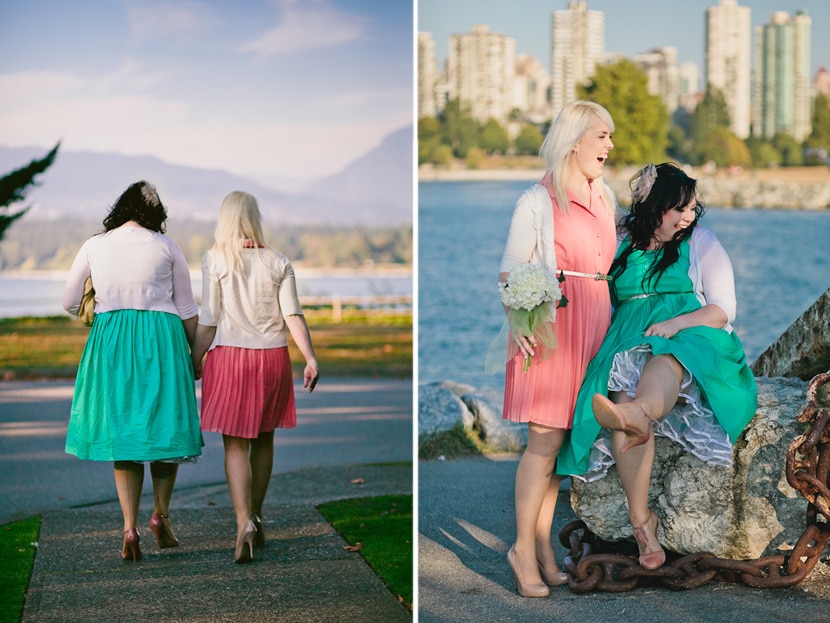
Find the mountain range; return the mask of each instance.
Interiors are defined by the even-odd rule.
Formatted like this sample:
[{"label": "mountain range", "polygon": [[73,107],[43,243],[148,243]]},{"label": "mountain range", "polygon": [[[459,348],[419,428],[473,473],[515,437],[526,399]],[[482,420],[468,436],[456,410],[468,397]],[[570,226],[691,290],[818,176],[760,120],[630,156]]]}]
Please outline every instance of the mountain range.
[{"label": "mountain range", "polygon": [[[413,130],[410,126],[389,134],[379,146],[351,163],[338,173],[315,181],[300,191],[277,191],[247,178],[220,170],[210,170],[172,164],[151,156],[128,156],[116,153],[59,150],[53,165],[36,178],[39,185],[29,190],[25,204],[33,205],[25,218],[43,220],[64,217],[101,219],[120,193],[136,180],[145,179],[155,184],[171,218],[215,220],[222,198],[231,190],[243,190],[256,196],[266,223],[280,225],[325,225],[371,227],[405,225],[413,222]],[[48,149],[29,147],[12,148],[0,145],[0,177],[46,155]]]}]

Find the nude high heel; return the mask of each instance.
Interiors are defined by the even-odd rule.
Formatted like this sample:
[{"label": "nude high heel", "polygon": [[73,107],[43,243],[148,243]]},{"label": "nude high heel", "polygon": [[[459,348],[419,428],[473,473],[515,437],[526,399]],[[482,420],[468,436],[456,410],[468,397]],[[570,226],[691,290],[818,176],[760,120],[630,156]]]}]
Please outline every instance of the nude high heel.
[{"label": "nude high heel", "polygon": [[520,596],[527,597],[547,597],[550,593],[548,586],[544,583],[524,584],[519,580],[515,561],[514,546],[511,547],[507,554],[507,560],[513,572],[515,587]]},{"label": "nude high heel", "polygon": [[[652,422],[656,422],[639,402],[615,403],[602,394],[595,394],[592,399],[592,407],[595,418],[602,427],[611,430],[624,432],[631,441],[620,450],[624,452],[633,447],[645,444],[652,434]],[[637,427],[633,423],[641,414],[647,423],[645,431]]]},{"label": "nude high heel", "polygon": [[[640,554],[639,557],[639,562],[642,567],[648,570],[657,569],[665,563],[666,555],[657,538],[657,530],[659,526],[659,518],[651,511],[649,517],[644,523],[637,527],[634,527],[634,535],[637,542]],[[652,531],[646,532],[646,526],[652,523],[652,519],[654,527]]]},{"label": "nude high heel", "polygon": [[160,549],[178,547],[179,543],[172,530],[172,525],[168,515],[163,515],[154,511],[151,517],[150,522],[150,528],[156,538]]},{"label": "nude high heel", "polygon": [[138,532],[134,527],[124,531],[124,537],[122,547],[122,559],[126,561],[132,559],[134,563],[141,559],[142,556],[139,544],[140,536]]},{"label": "nude high heel", "polygon": [[548,587],[556,587],[568,583],[568,574],[562,571],[551,572],[545,569],[540,561],[538,563],[539,571],[543,581]]},{"label": "nude high heel", "polygon": [[235,562],[239,564],[249,563],[253,561],[253,551],[255,539],[256,528],[253,522],[249,520],[243,531],[237,538],[236,546],[234,556]]}]

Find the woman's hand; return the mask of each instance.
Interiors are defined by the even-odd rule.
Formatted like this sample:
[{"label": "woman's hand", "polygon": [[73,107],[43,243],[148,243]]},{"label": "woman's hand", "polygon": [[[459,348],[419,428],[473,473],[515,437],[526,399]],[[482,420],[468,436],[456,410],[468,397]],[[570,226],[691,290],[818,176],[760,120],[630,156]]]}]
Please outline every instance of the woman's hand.
[{"label": "woman's hand", "polygon": [[648,327],[644,333],[645,336],[658,336],[666,338],[670,338],[685,329],[700,326],[706,326],[721,329],[726,326],[728,319],[724,310],[715,304],[708,304],[692,312],[680,315],[662,322],[655,323]]},{"label": "woman's hand", "polygon": [[319,379],[319,370],[316,361],[313,360],[306,363],[303,376],[304,380],[303,386],[311,393],[314,389]]},{"label": "woman's hand", "polygon": [[665,321],[655,323],[648,327],[644,333],[645,337],[656,336],[667,338],[671,338],[684,328],[676,317]]},{"label": "woman's hand", "polygon": [[533,336],[525,336],[513,334],[513,339],[519,350],[522,354],[524,359],[535,356],[535,348],[537,345],[537,339]]}]

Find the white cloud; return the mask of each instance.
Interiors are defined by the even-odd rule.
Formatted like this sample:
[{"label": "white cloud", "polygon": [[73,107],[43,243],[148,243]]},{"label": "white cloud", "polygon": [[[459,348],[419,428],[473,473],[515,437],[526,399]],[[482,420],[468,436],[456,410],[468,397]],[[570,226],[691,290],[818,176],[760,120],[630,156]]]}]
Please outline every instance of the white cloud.
[{"label": "white cloud", "polygon": [[213,23],[213,19],[204,5],[193,0],[158,0],[153,2],[139,1],[132,1],[127,4],[127,15],[131,34],[140,42],[183,33],[189,33],[209,27]]},{"label": "white cloud", "polygon": [[375,106],[380,102],[407,102],[412,100],[412,89],[402,88],[386,88],[364,89],[356,90],[332,95],[325,100],[326,107],[336,109],[360,106],[364,106],[368,104]]},{"label": "white cloud", "polygon": [[282,7],[282,18],[279,25],[252,41],[240,47],[239,51],[244,53],[251,52],[256,54],[261,58],[279,54],[337,46],[358,39],[363,33],[369,20],[341,12],[320,0],[301,2],[290,0],[284,0],[280,3]]},{"label": "white cloud", "polygon": [[[152,155],[169,162],[204,168],[216,168],[259,178],[307,178],[321,177],[338,171],[380,143],[387,134],[411,122],[411,112],[405,107],[389,115],[361,123],[346,121],[337,124],[284,122],[250,123],[248,119],[236,117],[193,121],[191,107],[183,100],[121,95],[98,96],[90,94],[88,81],[73,75],[28,72],[0,76],[0,136],[3,144],[10,146],[51,146],[60,139],[64,150],[114,151],[131,155]],[[15,99],[11,93],[27,96]]]}]

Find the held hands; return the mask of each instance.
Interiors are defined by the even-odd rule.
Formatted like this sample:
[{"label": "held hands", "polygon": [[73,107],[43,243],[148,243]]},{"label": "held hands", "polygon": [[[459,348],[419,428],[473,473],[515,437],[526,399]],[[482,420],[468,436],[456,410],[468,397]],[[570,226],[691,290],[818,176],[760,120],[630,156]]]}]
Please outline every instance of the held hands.
[{"label": "held hands", "polygon": [[201,359],[197,360],[194,358],[192,358],[192,362],[194,375],[194,380],[198,380],[201,379],[203,371],[203,365]]},{"label": "held hands", "polygon": [[652,324],[652,325],[648,327],[644,333],[645,337],[653,336],[657,336],[666,338],[670,338],[677,334],[683,327],[676,317],[668,320]]}]

